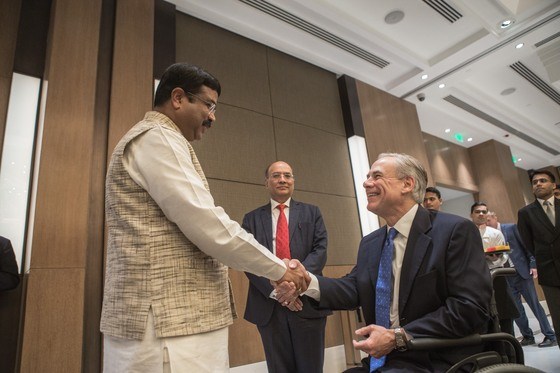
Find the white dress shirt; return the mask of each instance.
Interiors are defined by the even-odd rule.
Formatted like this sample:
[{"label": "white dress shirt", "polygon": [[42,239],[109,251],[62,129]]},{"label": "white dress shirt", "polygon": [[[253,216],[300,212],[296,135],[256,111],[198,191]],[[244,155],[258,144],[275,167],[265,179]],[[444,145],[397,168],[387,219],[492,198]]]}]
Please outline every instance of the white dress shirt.
[{"label": "white dress shirt", "polygon": [[[392,328],[399,326],[398,301],[399,297],[400,279],[401,271],[407,243],[413,221],[419,207],[419,204],[414,204],[409,210],[394,226],[398,233],[394,240],[394,245],[392,265],[393,278],[393,288],[390,313],[390,322]],[[311,282],[307,290],[304,294],[318,301],[320,300],[320,290],[317,278],[314,274],[310,273]],[[393,227],[387,226],[387,231]]]}]

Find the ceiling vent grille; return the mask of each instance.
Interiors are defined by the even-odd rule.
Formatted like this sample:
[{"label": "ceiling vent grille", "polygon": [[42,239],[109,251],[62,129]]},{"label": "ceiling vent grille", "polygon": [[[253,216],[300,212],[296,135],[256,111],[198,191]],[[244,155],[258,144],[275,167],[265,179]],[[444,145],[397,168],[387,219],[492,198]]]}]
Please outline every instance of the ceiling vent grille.
[{"label": "ceiling vent grille", "polygon": [[390,64],[389,62],[331,33],[300,18],[274,5],[262,0],[238,0],[282,21],[283,21],[303,31],[315,36],[370,63],[380,68],[384,68]]},{"label": "ceiling vent grille", "polygon": [[558,32],[554,34],[536,43],[535,42],[535,47],[537,47],[537,48],[559,37],[560,37],[560,32]]},{"label": "ceiling vent grille", "polygon": [[484,120],[509,133],[555,156],[560,155],[559,151],[550,147],[518,130],[484,112],[474,107],[452,95],[450,95],[443,98],[448,102],[462,109],[479,118]]},{"label": "ceiling vent grille", "polygon": [[559,105],[560,105],[560,94],[553,88],[540,78],[533,72],[519,61],[509,66],[512,67],[511,68],[528,81],[534,86]]},{"label": "ceiling vent grille", "polygon": [[425,3],[438,13],[445,18],[451,23],[453,23],[463,17],[463,15],[444,0],[423,0],[424,4]]}]

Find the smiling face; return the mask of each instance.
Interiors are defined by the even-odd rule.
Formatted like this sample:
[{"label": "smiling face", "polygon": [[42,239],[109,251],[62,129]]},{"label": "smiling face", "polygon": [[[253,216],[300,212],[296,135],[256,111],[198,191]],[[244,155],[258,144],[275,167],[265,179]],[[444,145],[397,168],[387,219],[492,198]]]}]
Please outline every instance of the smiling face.
[{"label": "smiling face", "polygon": [[175,88],[172,93],[172,102],[174,110],[174,118],[172,118],[188,141],[201,140],[208,128],[205,124],[215,121],[215,112],[209,110],[208,104],[216,104],[218,97],[217,92],[205,86],[202,86],[196,96],[190,95],[179,88]]},{"label": "smiling face", "polygon": [[268,169],[265,181],[265,186],[268,190],[272,199],[280,203],[284,203],[292,196],[294,189],[294,178],[292,169],[286,162],[274,162]]},{"label": "smiling face", "polygon": [[416,202],[412,196],[412,191],[414,188],[414,179],[409,176],[399,178],[397,174],[397,167],[395,159],[390,157],[386,157],[377,160],[372,166],[363,185],[366,191],[368,203],[367,209],[385,219],[390,226],[394,225]]}]

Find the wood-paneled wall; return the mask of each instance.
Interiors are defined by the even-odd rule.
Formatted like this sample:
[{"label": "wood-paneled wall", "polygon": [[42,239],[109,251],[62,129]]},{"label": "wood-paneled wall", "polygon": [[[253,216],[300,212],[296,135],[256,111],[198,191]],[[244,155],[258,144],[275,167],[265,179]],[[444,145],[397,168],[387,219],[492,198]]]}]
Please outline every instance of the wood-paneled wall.
[{"label": "wood-paneled wall", "polygon": [[[98,228],[102,221],[90,222],[91,210],[101,207],[92,205],[90,194],[94,174],[93,163],[94,143],[95,106],[101,9],[101,2],[95,1],[86,3],[69,0],[57,0],[53,7],[47,68],[48,86],[37,194],[31,262],[28,278],[21,364],[21,371],[28,372],[82,371],[84,323],[85,280],[87,268],[86,254],[90,235],[98,234]],[[102,246],[95,248],[101,253]]]},{"label": "wood-paneled wall", "polygon": [[489,210],[496,212],[501,222],[516,222],[517,218],[517,211],[525,205],[520,185],[517,171],[514,165],[509,147],[494,140],[491,140],[469,148],[469,152],[478,183],[479,189],[478,200],[487,203]]},{"label": "wood-paneled wall", "polygon": [[478,192],[478,188],[468,149],[423,132],[424,142],[434,181],[435,184],[441,185],[449,188],[463,190],[469,192]]},{"label": "wood-paneled wall", "polygon": [[405,153],[413,156],[421,162],[427,171],[429,180],[428,185],[433,183],[432,174],[426,151],[422,139],[422,134],[415,105],[360,81],[356,81],[357,90],[360,104],[365,136],[370,162],[373,163],[377,158],[378,154],[385,152]]}]

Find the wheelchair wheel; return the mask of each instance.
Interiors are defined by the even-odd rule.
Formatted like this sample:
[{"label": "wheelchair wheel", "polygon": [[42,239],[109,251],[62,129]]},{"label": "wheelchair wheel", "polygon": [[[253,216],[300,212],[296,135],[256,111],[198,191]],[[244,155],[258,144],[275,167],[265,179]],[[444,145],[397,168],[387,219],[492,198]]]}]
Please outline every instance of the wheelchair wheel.
[{"label": "wheelchair wheel", "polygon": [[523,373],[521,372],[530,373],[546,373],[536,368],[518,364],[496,364],[476,370],[476,372],[497,373],[513,373],[518,372]]}]

